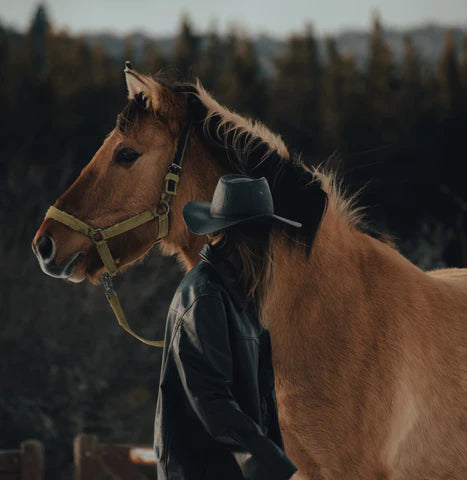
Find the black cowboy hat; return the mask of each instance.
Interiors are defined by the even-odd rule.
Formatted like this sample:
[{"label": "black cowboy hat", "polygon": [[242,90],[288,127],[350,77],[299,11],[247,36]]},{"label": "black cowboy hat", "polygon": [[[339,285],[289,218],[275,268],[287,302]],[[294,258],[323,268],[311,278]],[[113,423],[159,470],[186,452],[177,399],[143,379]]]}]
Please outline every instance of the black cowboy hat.
[{"label": "black cowboy hat", "polygon": [[211,202],[193,201],[186,203],[183,209],[183,217],[189,229],[196,234],[207,234],[246,222],[265,219],[274,219],[296,227],[302,227],[301,223],[278,216],[274,214],[273,202],[268,182],[264,177],[258,178],[252,178],[248,176],[236,174],[231,174],[220,177]]}]

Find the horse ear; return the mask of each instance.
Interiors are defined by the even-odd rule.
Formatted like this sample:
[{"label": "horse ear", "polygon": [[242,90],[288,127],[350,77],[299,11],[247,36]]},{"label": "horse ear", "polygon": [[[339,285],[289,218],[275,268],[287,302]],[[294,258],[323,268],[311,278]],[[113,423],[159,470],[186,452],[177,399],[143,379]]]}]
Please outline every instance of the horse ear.
[{"label": "horse ear", "polygon": [[140,74],[133,69],[130,62],[126,61],[124,70],[125,76],[128,92],[128,96],[129,100],[133,100],[138,94],[142,94],[146,99],[149,98],[150,90],[151,90],[148,78]]},{"label": "horse ear", "polygon": [[139,103],[143,100],[145,108],[155,111],[159,111],[161,104],[161,86],[150,77],[140,74],[132,68],[130,61],[126,61],[124,70],[128,93],[128,99],[137,101]]},{"label": "horse ear", "polygon": [[175,110],[176,98],[176,93],[167,87],[150,77],[140,74],[133,69],[130,62],[126,61],[124,70],[128,91],[128,99],[134,101],[145,109],[151,111],[159,116],[163,117],[167,116]]}]

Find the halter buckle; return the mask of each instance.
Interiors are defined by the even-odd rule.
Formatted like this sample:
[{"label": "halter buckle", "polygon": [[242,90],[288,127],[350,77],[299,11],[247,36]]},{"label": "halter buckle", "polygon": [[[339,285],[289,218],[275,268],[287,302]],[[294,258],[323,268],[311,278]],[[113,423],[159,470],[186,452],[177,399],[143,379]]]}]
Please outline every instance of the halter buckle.
[{"label": "halter buckle", "polygon": [[96,228],[93,233],[92,236],[94,242],[100,242],[104,240],[103,236],[102,235],[102,229],[100,228]]},{"label": "halter buckle", "polygon": [[168,171],[165,177],[165,194],[172,196],[175,196],[177,193],[177,186],[180,179],[180,178],[179,174],[171,171]]},{"label": "halter buckle", "polygon": [[177,175],[181,172],[182,168],[182,166],[176,163],[173,163],[167,167],[167,173],[173,173]]},{"label": "halter buckle", "polygon": [[106,298],[108,299],[111,297],[116,296],[116,292],[115,292],[111,275],[107,272],[105,272],[101,275],[100,279],[105,291]]}]

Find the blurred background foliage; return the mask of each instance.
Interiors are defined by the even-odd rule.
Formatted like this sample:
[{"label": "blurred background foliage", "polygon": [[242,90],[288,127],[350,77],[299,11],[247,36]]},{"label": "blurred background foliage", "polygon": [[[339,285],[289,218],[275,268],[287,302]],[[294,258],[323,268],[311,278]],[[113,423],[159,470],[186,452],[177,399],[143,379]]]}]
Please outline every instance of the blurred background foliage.
[{"label": "blurred background foliage", "polygon": [[[366,186],[361,195],[363,204],[369,205],[368,217],[379,229],[394,235],[400,250],[421,267],[467,266],[465,165],[467,122],[467,35],[459,30],[446,31],[437,57],[422,55],[408,33],[395,56],[377,16],[366,38],[366,56],[356,55],[342,48],[343,38],[316,39],[311,26],[283,41],[252,38],[236,29],[221,37],[215,29],[203,35],[196,33],[188,18],[183,17],[176,38],[156,42],[140,35],[110,39],[104,36],[73,36],[50,25],[45,7],[39,7],[27,32],[22,33],[0,26],[0,109],[2,113],[0,200],[2,271],[0,353],[0,448],[14,447],[25,438],[34,437],[46,443],[48,478],[71,478],[72,436],[81,431],[98,433],[105,441],[151,443],[153,414],[161,353],[136,342],[117,327],[101,291],[86,283],[72,286],[42,275],[29,245],[46,209],[68,187],[99,146],[126,102],[122,62],[129,58],[140,72],[156,72],[162,69],[169,78],[183,80],[199,78],[217,99],[240,113],[260,119],[283,136],[291,151],[301,152],[309,165],[328,159],[344,176],[344,183],[351,192]],[[118,280],[123,302],[137,330],[153,338],[162,335],[168,304],[182,274],[174,260],[154,252],[144,264],[135,267]]]}]

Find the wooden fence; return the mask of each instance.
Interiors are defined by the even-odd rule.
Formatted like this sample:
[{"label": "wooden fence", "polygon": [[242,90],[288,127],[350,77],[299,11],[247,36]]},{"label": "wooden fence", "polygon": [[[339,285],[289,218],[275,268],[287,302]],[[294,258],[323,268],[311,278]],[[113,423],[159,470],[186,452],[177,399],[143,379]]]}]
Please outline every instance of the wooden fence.
[{"label": "wooden fence", "polygon": [[28,440],[21,443],[19,449],[13,450],[0,450],[0,480],[44,480],[44,450],[42,444],[35,440]]},{"label": "wooden fence", "polygon": [[143,446],[112,444],[106,444],[100,443],[97,435],[80,434],[75,437],[74,446],[75,480],[99,480],[104,479],[127,480],[144,480],[153,479],[155,475],[154,468],[156,462],[152,447]]},{"label": "wooden fence", "polygon": [[[152,447],[143,446],[100,443],[97,435],[79,434],[74,438],[74,454],[75,480],[146,480],[155,478],[155,457]],[[44,480],[44,452],[43,445],[35,440],[29,440],[21,443],[19,449],[11,450],[0,450],[0,480]]]}]

